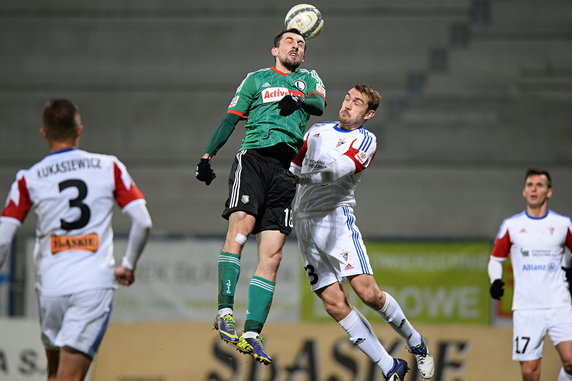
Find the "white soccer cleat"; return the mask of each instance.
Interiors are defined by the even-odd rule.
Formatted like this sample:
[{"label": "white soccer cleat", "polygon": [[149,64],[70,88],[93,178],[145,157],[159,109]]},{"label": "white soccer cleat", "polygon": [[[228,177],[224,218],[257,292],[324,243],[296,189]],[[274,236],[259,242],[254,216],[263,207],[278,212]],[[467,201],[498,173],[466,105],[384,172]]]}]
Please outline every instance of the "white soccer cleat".
[{"label": "white soccer cleat", "polygon": [[434,361],[433,356],[429,353],[423,338],[421,344],[420,344],[413,348],[409,347],[409,352],[413,354],[416,360],[419,372],[424,379],[429,379],[433,377],[434,371]]}]

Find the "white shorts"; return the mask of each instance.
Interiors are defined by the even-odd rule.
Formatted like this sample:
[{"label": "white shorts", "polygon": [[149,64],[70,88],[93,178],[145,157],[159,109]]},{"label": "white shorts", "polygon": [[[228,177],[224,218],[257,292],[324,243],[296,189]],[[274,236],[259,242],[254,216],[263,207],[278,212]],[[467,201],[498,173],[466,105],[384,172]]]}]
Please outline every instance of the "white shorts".
[{"label": "white shorts", "polygon": [[355,224],[355,217],[351,207],[342,206],[326,214],[320,212],[299,214],[295,215],[294,224],[302,259],[312,290],[315,291],[334,283],[347,281],[347,277],[360,274],[373,274],[367,253],[359,230]]},{"label": "white shorts", "polygon": [[547,332],[555,346],[561,342],[566,341],[572,341],[572,307],[561,307],[559,308],[513,310],[513,352],[512,359],[518,361],[530,361],[542,358],[544,339]]},{"label": "white shorts", "polygon": [[111,312],[114,289],[98,289],[84,291],[69,295],[59,296],[39,296],[40,324],[42,335],[42,342],[47,350],[55,350],[62,347],[69,347],[79,351],[93,358],[99,346],[107,327]]}]

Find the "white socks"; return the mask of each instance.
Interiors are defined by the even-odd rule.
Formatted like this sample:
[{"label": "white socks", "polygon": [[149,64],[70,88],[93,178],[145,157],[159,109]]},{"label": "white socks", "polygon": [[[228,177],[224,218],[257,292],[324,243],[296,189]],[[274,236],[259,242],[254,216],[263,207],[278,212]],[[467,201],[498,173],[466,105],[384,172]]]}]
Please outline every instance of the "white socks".
[{"label": "white socks", "polygon": [[218,310],[218,315],[222,317],[223,316],[225,316],[229,314],[233,314],[233,309],[231,308],[222,308]]},{"label": "white socks", "polygon": [[381,368],[383,374],[387,374],[393,366],[393,359],[387,352],[380,343],[367,320],[356,309],[352,309],[352,311],[343,319],[339,323],[342,328],[346,331],[350,338],[350,341],[355,345],[375,363]]},{"label": "white socks", "polygon": [[422,339],[420,334],[416,331],[406,318],[401,308],[397,302],[389,293],[385,292],[386,298],[386,302],[381,310],[377,311],[380,316],[398,333],[407,341],[409,347],[414,347],[420,344]]}]

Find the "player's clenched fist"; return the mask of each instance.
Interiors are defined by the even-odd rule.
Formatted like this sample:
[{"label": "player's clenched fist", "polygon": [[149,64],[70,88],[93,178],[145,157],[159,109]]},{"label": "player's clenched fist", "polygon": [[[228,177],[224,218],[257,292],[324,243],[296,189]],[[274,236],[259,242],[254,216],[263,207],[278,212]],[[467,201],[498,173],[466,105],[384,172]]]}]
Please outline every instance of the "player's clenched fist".
[{"label": "player's clenched fist", "polygon": [[206,158],[202,158],[196,167],[196,177],[199,181],[203,181],[208,186],[216,176],[214,172],[211,167],[210,160]]},{"label": "player's clenched fist", "polygon": [[278,108],[280,108],[280,116],[287,116],[291,114],[300,108],[304,105],[304,101],[301,97],[295,96],[287,95],[282,98],[278,104]]}]

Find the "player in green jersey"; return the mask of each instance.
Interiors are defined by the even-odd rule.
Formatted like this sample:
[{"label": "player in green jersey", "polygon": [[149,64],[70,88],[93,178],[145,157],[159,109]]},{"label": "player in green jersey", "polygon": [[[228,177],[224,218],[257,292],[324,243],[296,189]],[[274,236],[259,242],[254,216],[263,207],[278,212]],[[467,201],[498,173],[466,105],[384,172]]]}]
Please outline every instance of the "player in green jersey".
[{"label": "player in green jersey", "polygon": [[[310,115],[320,116],[325,108],[325,89],[319,75],[313,70],[299,69],[300,64],[304,61],[306,42],[297,29],[281,31],[275,38],[271,52],[275,60],[275,66],[249,73],[239,86],[228,108],[228,112],[208,142],[205,152],[196,168],[196,178],[209,185],[215,177],[209,161],[226,142],[240,120],[246,120],[245,126],[246,132],[233,164],[229,178],[229,196],[222,216],[229,220],[226,238],[218,258],[218,310],[214,325],[222,339],[236,345],[239,351],[249,354],[262,363],[269,364],[273,359],[263,351],[261,332],[271,306],[277,273],[281,259],[283,246],[292,229],[291,216],[291,202],[295,193],[295,183],[288,171],[290,163],[303,143],[303,135]],[[239,337],[236,331],[233,312],[234,296],[240,272],[240,256],[249,234],[256,234],[258,246],[258,265],[249,285],[247,311],[244,326],[244,333]]]}]

